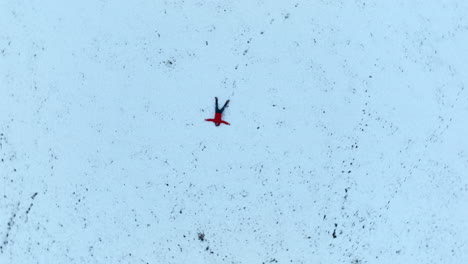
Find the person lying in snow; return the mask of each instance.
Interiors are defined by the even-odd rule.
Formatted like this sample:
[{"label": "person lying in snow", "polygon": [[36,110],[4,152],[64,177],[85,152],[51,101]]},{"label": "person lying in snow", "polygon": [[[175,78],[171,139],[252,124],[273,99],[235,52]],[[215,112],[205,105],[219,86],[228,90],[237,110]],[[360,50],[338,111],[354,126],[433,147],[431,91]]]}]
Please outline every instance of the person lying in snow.
[{"label": "person lying in snow", "polygon": [[231,124],[227,122],[223,120],[222,119],[222,114],[225,108],[228,104],[230,101],[231,100],[227,100],[223,107],[220,110],[218,107],[218,99],[219,98],[215,97],[215,115],[214,119],[205,119],[205,121],[209,121],[214,122],[215,125],[218,126],[222,123],[229,125]]}]

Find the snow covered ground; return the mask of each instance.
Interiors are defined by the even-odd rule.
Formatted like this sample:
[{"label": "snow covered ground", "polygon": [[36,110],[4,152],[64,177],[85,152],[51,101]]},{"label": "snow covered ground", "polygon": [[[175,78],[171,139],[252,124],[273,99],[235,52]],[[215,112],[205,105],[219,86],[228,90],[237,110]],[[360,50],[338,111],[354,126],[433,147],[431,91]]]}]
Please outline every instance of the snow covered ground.
[{"label": "snow covered ground", "polygon": [[[273,1],[253,0],[213,1],[1,0],[0,13],[0,263],[350,263],[468,263],[468,92],[465,86],[468,81],[468,2],[460,0],[366,1],[361,0]],[[216,127],[203,119],[214,116],[214,96],[232,100],[223,117],[233,125]]]}]

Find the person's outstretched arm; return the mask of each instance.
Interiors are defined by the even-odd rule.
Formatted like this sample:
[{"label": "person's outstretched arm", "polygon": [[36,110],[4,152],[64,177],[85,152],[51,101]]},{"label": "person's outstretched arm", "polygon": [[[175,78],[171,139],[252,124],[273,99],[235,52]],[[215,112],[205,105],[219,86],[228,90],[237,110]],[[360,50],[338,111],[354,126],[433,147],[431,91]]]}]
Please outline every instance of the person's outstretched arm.
[{"label": "person's outstretched arm", "polygon": [[229,125],[231,124],[225,121],[221,121],[221,123],[223,123],[227,125]]}]

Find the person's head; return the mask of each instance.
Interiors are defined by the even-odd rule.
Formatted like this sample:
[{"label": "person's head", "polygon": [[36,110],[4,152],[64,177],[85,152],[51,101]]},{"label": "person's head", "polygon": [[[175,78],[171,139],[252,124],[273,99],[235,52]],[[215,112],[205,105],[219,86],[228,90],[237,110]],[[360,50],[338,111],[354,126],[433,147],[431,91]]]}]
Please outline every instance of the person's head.
[{"label": "person's head", "polygon": [[215,122],[216,127],[217,126],[220,126],[220,123],[219,122]]}]

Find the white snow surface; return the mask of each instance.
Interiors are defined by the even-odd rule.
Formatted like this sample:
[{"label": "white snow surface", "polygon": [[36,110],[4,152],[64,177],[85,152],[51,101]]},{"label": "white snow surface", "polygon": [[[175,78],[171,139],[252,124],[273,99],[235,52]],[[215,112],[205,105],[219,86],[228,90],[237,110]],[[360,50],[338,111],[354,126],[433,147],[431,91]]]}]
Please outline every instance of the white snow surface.
[{"label": "white snow surface", "polygon": [[[279,263],[468,263],[468,92],[465,86],[468,80],[468,1],[457,0],[369,1],[357,0],[271,1],[255,0],[209,1],[1,0],[0,13],[0,263],[142,263],[244,263],[248,264]],[[214,97],[232,101],[222,117],[232,124],[218,127],[203,120],[214,116]]]}]

